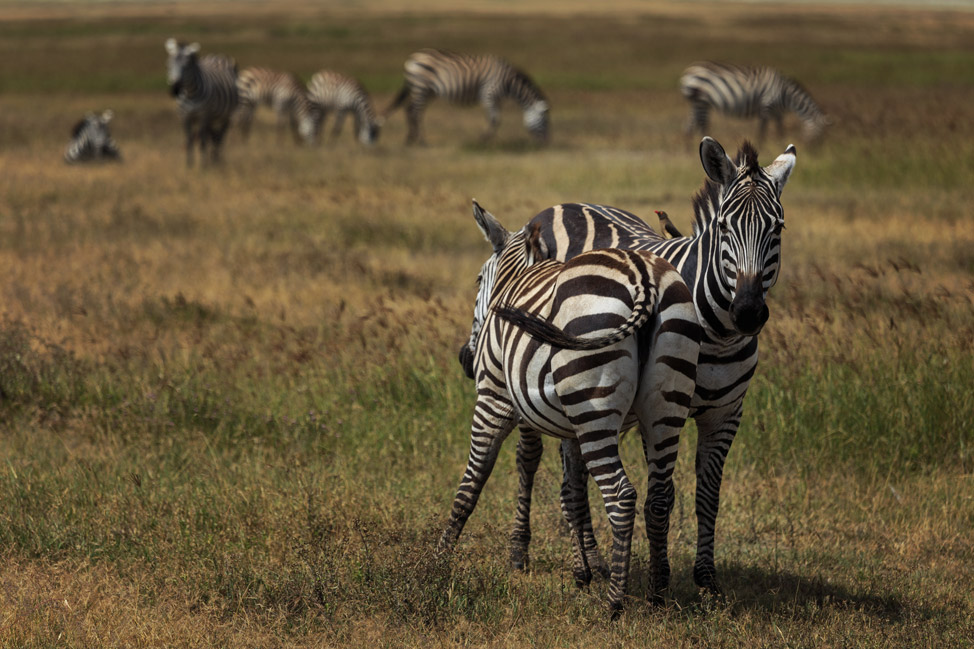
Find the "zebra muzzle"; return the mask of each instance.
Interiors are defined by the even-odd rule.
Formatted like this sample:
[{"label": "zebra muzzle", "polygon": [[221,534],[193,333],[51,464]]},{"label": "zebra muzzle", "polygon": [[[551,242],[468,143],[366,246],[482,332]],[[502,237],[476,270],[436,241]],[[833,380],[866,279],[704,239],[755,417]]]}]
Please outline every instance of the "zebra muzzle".
[{"label": "zebra muzzle", "polygon": [[765,302],[763,287],[759,278],[752,279],[741,276],[738,281],[736,293],[729,310],[731,321],[737,332],[743,335],[757,335],[769,318],[770,312]]}]

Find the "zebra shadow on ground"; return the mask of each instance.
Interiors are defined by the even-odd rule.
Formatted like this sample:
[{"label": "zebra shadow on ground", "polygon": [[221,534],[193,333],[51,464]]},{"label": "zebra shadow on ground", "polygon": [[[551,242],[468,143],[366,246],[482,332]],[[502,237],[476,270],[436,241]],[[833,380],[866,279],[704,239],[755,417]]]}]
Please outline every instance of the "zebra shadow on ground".
[{"label": "zebra shadow on ground", "polygon": [[[764,613],[814,619],[824,610],[854,610],[888,622],[897,622],[912,618],[927,619],[949,614],[947,608],[938,609],[918,608],[903,601],[900,597],[886,593],[870,592],[866,585],[859,589],[832,583],[821,577],[796,574],[785,570],[778,570],[731,562],[723,562],[718,566],[722,597],[715,597],[699,590],[693,583],[692,568],[675,567],[666,606],[676,606],[685,612],[707,614],[721,609],[732,615],[744,612]],[[631,571],[629,592],[630,598],[641,599],[649,592],[650,572],[648,561],[634,562]]]}]

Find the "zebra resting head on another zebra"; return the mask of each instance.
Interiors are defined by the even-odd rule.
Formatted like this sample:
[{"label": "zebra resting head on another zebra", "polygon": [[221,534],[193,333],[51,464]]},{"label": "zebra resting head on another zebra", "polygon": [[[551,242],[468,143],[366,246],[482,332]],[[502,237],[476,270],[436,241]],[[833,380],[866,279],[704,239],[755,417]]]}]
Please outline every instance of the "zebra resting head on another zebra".
[{"label": "zebra resting head on another zebra", "polygon": [[72,128],[72,139],[65,151],[64,156],[65,161],[69,163],[110,160],[119,161],[121,157],[118,147],[111,135],[108,126],[114,116],[114,112],[108,109],[99,114],[90,112]]},{"label": "zebra resting head on another zebra", "polygon": [[[516,425],[536,435],[546,434],[575,442],[566,453],[565,464],[583,467],[594,477],[602,493],[613,535],[608,607],[614,616],[621,610],[626,588],[637,496],[618,454],[619,433],[639,422],[646,459],[650,466],[646,512],[651,554],[651,596],[655,601],[668,584],[667,533],[673,501],[672,475],[680,433],[688,413],[694,387],[701,334],[689,289],[672,265],[651,252],[610,249],[588,251],[565,263],[548,259],[535,229],[511,233],[474,201],[474,217],[494,251],[481,270],[471,338],[472,359],[469,363],[477,385],[468,462],[454,501],[449,523],[438,545],[444,550],[452,548],[473,511],[503,441]],[[565,512],[572,530],[575,581],[587,584],[593,576],[583,550],[582,512]]]}]

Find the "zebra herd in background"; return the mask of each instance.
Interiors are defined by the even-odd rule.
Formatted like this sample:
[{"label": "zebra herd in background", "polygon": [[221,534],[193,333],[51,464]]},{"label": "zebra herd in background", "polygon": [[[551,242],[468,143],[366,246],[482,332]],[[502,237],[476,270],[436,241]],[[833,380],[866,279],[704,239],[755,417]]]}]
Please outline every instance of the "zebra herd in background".
[{"label": "zebra herd in background", "polygon": [[[791,145],[767,167],[759,166],[756,149],[746,141],[733,161],[716,141],[706,136],[700,144],[700,157],[707,179],[693,199],[694,219],[692,236],[664,239],[637,216],[610,206],[566,203],[542,211],[520,231],[531,242],[530,253],[517,263],[519,269],[553,260],[564,263],[563,274],[593,249],[648,251],[678,272],[699,328],[697,352],[662,335],[669,331],[658,308],[649,330],[637,331],[630,347],[588,356],[584,362],[563,362],[561,355],[579,347],[570,335],[599,334],[621,324],[633,302],[632,287],[646,286],[645,273],[629,272],[629,294],[604,278],[609,271],[587,267],[562,282],[571,286],[575,317],[551,312],[548,277],[521,279],[517,286],[529,316],[520,318],[510,308],[511,297],[501,290],[504,266],[495,258],[512,237],[481,226],[496,251],[481,274],[470,337],[460,350],[459,361],[477,387],[470,455],[441,547],[451,547],[473,507],[495,459],[496,447],[517,423],[521,429],[516,458],[519,474],[517,509],[510,538],[512,565],[523,569],[528,563],[531,493],[542,450],[540,432],[560,436],[563,465],[562,510],[572,531],[575,581],[586,584],[594,571],[610,575],[609,608],[618,612],[625,583],[629,495],[620,501],[618,491],[631,489],[617,460],[618,432],[637,422],[621,415],[655,397],[656,403],[637,418],[648,464],[650,488],[644,510],[651,547],[651,600],[660,602],[669,577],[665,540],[674,499],[671,478],[679,431],[688,415],[696,420],[698,431],[696,458],[698,539],[693,574],[697,586],[720,594],[714,558],[714,537],[724,463],[740,423],[744,398],[758,361],[758,335],[770,315],[764,299],[778,277],[784,216],[779,198],[796,162],[796,148]],[[601,556],[592,530],[586,484],[592,465],[608,511],[613,532],[613,551],[609,570]],[[645,371],[657,361],[689,381],[645,382]],[[568,427],[565,423],[600,422],[596,445],[586,452],[588,429]],[[602,401],[624,387],[642,395],[629,405]],[[670,426],[672,434],[662,443],[647,428]],[[616,493],[600,477],[609,465]],[[605,449],[601,464],[592,462],[592,448]],[[656,274],[649,285],[664,287]],[[619,358],[626,358],[631,364],[615,367]],[[609,421],[609,410],[620,415]]]},{"label": "zebra herd in background", "polygon": [[[347,114],[355,116],[355,136],[363,145],[375,144],[386,116],[404,105],[407,122],[406,144],[422,143],[421,118],[428,103],[437,96],[457,105],[481,104],[486,113],[488,126],[482,137],[490,140],[499,128],[501,102],[509,98],[521,107],[525,129],[542,143],[549,138],[550,106],[546,96],[528,74],[497,56],[463,54],[440,49],[424,49],[413,53],[404,62],[404,84],[382,115],[377,115],[368,92],[358,80],[333,70],[315,72],[306,87],[296,75],[254,66],[239,72],[232,58],[219,55],[199,56],[199,43],[184,45],[172,38],[166,41],[168,80],[171,93],[177,100],[186,138],[187,164],[192,164],[194,142],[198,142],[202,157],[209,145],[211,160],[219,161],[220,147],[232,117],[236,120],[246,141],[257,106],[268,105],[275,111],[279,134],[289,125],[296,141],[315,144],[327,115],[335,114],[332,137],[337,138]],[[812,97],[798,82],[769,67],[742,67],[704,61],[687,67],[680,80],[681,93],[691,106],[686,132],[706,134],[711,109],[739,118],[759,119],[759,140],[763,140],[769,120],[775,120],[780,135],[784,113],[794,111],[802,121],[806,140],[817,139],[831,122]],[[69,149],[83,147],[74,131]],[[97,156],[69,161],[101,158]]]}]

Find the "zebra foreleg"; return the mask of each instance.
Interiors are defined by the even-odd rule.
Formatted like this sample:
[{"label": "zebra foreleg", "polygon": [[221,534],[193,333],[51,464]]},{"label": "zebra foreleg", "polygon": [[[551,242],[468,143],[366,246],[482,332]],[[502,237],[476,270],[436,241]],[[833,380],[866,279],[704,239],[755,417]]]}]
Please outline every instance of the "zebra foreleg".
[{"label": "zebra foreleg", "polygon": [[348,111],[344,110],[340,110],[336,112],[335,120],[332,128],[331,137],[333,141],[338,138],[343,128],[345,117]]},{"label": "zebra foreleg", "polygon": [[407,127],[408,128],[406,140],[406,145],[417,144],[422,144],[421,128],[420,124],[424,108],[422,100],[411,99],[406,107]]},{"label": "zebra foreleg", "polygon": [[541,436],[532,430],[522,426],[517,446],[516,461],[519,477],[519,486],[515,518],[510,537],[510,560],[514,570],[526,570],[529,563],[529,546],[531,538],[530,519],[531,502],[534,480],[542,456],[543,446]]},{"label": "zebra foreleg", "polygon": [[[516,424],[516,418],[511,407],[494,403],[484,406],[478,401],[472,433],[468,462],[454,499],[449,522],[440,539],[438,546],[439,551],[448,551],[452,549],[474,509],[484,486],[492,471],[501,445]],[[491,416],[499,411],[508,413],[504,418]]]},{"label": "zebra foreleg", "polygon": [[214,124],[210,124],[209,128],[209,132],[212,142],[211,159],[214,164],[219,164],[221,161],[221,148],[223,140],[229,127],[229,119],[224,119]]},{"label": "zebra foreleg", "polygon": [[739,425],[741,413],[741,402],[730,406],[730,416],[719,416],[720,412],[711,411],[705,416],[696,418],[698,430],[698,441],[695,461],[697,482],[696,493],[696,508],[698,527],[697,548],[693,574],[696,585],[715,594],[720,595],[714,558],[715,530],[724,463]]},{"label": "zebra foreleg", "polygon": [[186,119],[183,124],[185,135],[185,143],[186,161],[187,167],[192,167],[194,160],[194,141],[198,136],[201,140],[203,136],[202,129],[202,124],[198,131],[193,119]]},{"label": "zebra foreleg", "polygon": [[484,107],[488,124],[487,128],[481,136],[481,140],[486,142],[490,140],[495,136],[499,126],[500,118],[500,111],[496,100],[492,99],[488,99],[484,101]]}]

